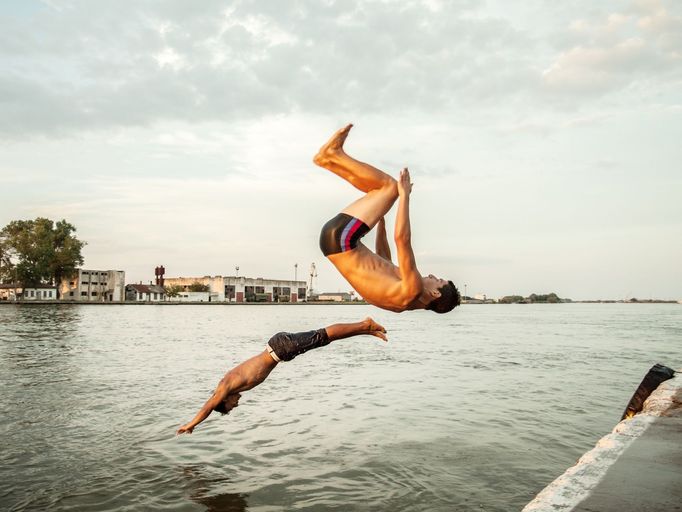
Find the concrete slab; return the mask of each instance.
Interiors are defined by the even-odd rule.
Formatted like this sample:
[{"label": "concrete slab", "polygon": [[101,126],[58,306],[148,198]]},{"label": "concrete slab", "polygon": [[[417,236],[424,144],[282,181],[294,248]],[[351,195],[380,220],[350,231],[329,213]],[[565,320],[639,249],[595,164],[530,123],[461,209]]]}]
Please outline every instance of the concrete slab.
[{"label": "concrete slab", "polygon": [[524,508],[522,512],[617,512],[660,510],[682,511],[682,375],[678,372],[675,377],[661,384],[646,401],[642,412],[619,423],[610,434],[604,437],[572,467],[548,486]]}]

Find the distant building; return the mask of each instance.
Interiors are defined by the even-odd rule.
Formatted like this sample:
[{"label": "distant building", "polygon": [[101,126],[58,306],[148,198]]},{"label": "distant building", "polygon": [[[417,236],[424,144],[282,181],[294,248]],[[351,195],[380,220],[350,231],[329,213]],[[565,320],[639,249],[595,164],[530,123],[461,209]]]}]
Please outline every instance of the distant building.
[{"label": "distant building", "polygon": [[16,283],[14,284],[0,284],[0,301],[16,301],[21,295],[23,288],[20,284]]},{"label": "distant building", "polygon": [[176,300],[182,302],[209,302],[210,296],[210,292],[191,292],[193,291],[185,292],[179,292],[178,297],[169,298],[169,300]]},{"label": "distant building", "polygon": [[26,301],[46,301],[57,300],[57,287],[48,285],[38,285],[34,287],[24,287],[21,296],[21,300]]},{"label": "distant building", "polygon": [[26,301],[49,301],[57,299],[57,288],[50,285],[39,285],[32,287],[24,287],[20,284],[0,284],[0,301],[15,301],[19,300]]},{"label": "distant building", "polygon": [[77,272],[72,276],[63,279],[59,287],[62,300],[69,300],[89,302],[122,302],[125,297],[125,272],[114,270],[95,270],[77,269]]},{"label": "distant building", "polygon": [[353,298],[350,293],[340,292],[335,293],[321,293],[317,296],[317,300],[322,301],[329,301],[340,302],[351,301]]},{"label": "distant building", "polygon": [[162,286],[149,284],[150,285],[136,284],[130,284],[125,286],[125,295],[126,301],[137,302],[161,302],[165,300],[165,290]]},{"label": "distant building", "polygon": [[196,283],[208,286],[208,302],[302,302],[306,300],[307,286],[306,281],[283,280],[227,276],[205,276],[203,277],[186,277],[164,278],[164,283],[166,287],[176,286],[180,287],[182,292],[189,292],[191,285]]}]

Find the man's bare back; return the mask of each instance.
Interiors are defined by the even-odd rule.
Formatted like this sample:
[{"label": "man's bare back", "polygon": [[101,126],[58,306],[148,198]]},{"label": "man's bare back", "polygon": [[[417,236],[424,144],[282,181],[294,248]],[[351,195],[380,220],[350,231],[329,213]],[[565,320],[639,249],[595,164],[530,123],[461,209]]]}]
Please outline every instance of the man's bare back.
[{"label": "man's bare back", "polygon": [[[316,164],[333,172],[366,194],[347,207],[336,217],[325,223],[320,238],[320,245],[323,252],[358,293],[372,305],[395,312],[418,309],[431,309],[438,312],[449,311],[459,304],[459,293],[452,283],[431,275],[423,278],[417,268],[412,248],[409,215],[409,200],[412,188],[409,171],[405,168],[401,173],[398,181],[382,171],[367,164],[356,160],[345,153],[343,146],[352,125],[348,125],[334,134],[313,159]],[[399,199],[394,235],[397,252],[398,266],[392,263],[383,218],[393,205]],[[360,242],[361,237],[378,224],[377,251],[373,252]]]}]

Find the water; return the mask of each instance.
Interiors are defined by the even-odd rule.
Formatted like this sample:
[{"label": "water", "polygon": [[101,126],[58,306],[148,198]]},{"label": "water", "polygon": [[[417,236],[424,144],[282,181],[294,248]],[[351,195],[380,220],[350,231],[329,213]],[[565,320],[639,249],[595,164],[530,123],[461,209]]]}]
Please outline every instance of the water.
[{"label": "water", "polygon": [[[682,308],[678,305],[568,304],[464,306],[449,316],[417,311],[396,315],[365,306],[1,306],[0,315],[0,510],[149,510],[284,511],[292,510],[453,511],[517,511],[615,425],[633,391],[653,362],[681,368]],[[240,407],[224,418],[215,413],[189,436],[174,437],[175,428],[192,418],[227,369],[262,350],[269,336],[280,330],[306,330],[341,321],[354,321],[371,315],[389,329],[389,344],[369,336],[342,340],[279,365],[262,385],[243,395]]]}]

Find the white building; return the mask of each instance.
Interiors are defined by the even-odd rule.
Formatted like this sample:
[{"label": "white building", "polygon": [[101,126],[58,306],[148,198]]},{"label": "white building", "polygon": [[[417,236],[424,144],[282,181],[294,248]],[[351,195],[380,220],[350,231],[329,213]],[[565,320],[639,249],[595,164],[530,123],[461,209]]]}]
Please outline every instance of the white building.
[{"label": "white building", "polygon": [[95,270],[77,269],[77,273],[67,278],[62,279],[59,288],[62,300],[69,300],[91,302],[122,302],[125,298],[125,272],[114,270]]},{"label": "white building", "polygon": [[165,291],[163,287],[156,285],[130,284],[125,287],[126,301],[141,302],[161,302],[165,300]]},{"label": "white building", "polygon": [[228,276],[229,277],[217,276],[206,276],[202,277],[188,277],[164,278],[165,287],[179,286],[182,292],[188,292],[191,285],[197,283],[208,286],[208,302],[302,302],[306,301],[307,285],[306,281],[282,280]]},{"label": "white building", "polygon": [[353,297],[350,293],[340,292],[327,292],[321,293],[317,296],[317,301],[326,301],[341,302],[352,301]]},{"label": "white building", "polygon": [[182,302],[209,302],[210,296],[210,292],[194,292],[190,291],[186,292],[179,292],[178,297],[169,297],[168,300],[176,300]]},{"label": "white building", "polygon": [[57,299],[57,287],[48,285],[38,285],[34,287],[24,287],[21,296],[22,301],[49,301]]}]

